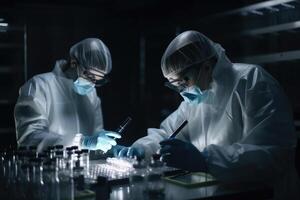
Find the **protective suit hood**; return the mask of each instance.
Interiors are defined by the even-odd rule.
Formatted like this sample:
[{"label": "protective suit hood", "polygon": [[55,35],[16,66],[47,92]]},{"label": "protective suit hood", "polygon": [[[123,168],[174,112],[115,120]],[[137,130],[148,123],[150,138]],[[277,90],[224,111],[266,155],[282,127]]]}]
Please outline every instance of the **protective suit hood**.
[{"label": "protective suit hood", "polygon": [[169,45],[165,51],[162,57],[161,62],[161,66],[163,74],[166,77],[179,73],[185,69],[195,64],[200,63],[216,55],[216,51],[217,49],[212,41],[202,34],[196,31],[186,31],[177,36]]},{"label": "protective suit hood", "polygon": [[71,58],[77,59],[76,60],[80,66],[86,68],[86,69],[91,68],[96,68],[102,71],[106,74],[110,73],[112,69],[112,66],[111,55],[108,48],[107,47],[100,39],[94,38],[87,38],[77,43],[71,47],[69,53]]},{"label": "protective suit hood", "polygon": [[208,96],[202,103],[194,105],[182,102],[179,107],[162,122],[159,128],[149,128],[147,136],[139,139],[132,146],[143,147],[146,153],[146,157],[156,152],[160,147],[159,143],[170,136],[184,120],[188,121],[187,126],[178,134],[177,138],[191,143],[200,151],[207,156],[208,171],[219,180],[229,182],[239,182],[264,181],[268,180],[278,188],[275,193],[285,190],[285,197],[296,195],[297,191],[290,187],[292,182],[296,182],[297,176],[294,166],[294,152],[296,144],[296,138],[291,111],[288,101],[282,89],[276,80],[262,68],[256,65],[237,63],[231,63],[227,57],[223,48],[198,32],[192,31],[187,31],[176,37],[170,44],[162,57],[161,68],[165,77],[180,73],[183,70],[194,64],[200,63],[213,55],[218,58],[212,74],[213,78]]}]

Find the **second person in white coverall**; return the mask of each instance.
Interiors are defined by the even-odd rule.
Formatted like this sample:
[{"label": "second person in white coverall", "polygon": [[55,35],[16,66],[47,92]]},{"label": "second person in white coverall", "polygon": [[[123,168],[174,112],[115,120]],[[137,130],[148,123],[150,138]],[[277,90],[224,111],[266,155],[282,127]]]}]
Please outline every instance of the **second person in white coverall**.
[{"label": "second person in white coverall", "polygon": [[[148,135],[138,140],[130,147],[115,146],[115,154],[122,156],[139,156],[147,158],[159,150],[167,164],[171,166],[191,171],[202,171],[209,172],[219,180],[226,182],[247,182],[266,181],[273,184],[276,198],[294,199],[297,194],[297,175],[294,164],[296,141],[292,116],[286,96],[277,81],[269,74],[259,66],[248,64],[232,63],[227,57],[223,48],[218,44],[213,42],[201,33],[194,31],[187,31],[177,36],[169,45],[162,58],[161,65],[163,74],[169,81],[167,85],[181,94],[184,100],[180,105],[178,109],[163,121],[158,129],[148,128]],[[185,119],[189,123],[177,136],[176,139],[167,139]]]},{"label": "second person in white coverall", "polygon": [[78,145],[82,148],[87,148],[93,150],[99,149],[105,152],[117,143],[114,138],[120,138],[119,134],[103,130],[103,122],[101,104],[100,98],[97,95],[95,87],[100,86],[107,82],[107,74],[111,72],[112,67],[111,62],[111,56],[108,49],[102,41],[96,38],[88,38],[72,46],[69,53],[71,57],[67,60],[58,60],[52,72],[37,75],[32,78],[21,87],[18,100],[15,106],[15,120],[18,146],[33,145],[38,147],[38,151],[42,151],[48,146],[59,144],[67,146],[74,145]]}]

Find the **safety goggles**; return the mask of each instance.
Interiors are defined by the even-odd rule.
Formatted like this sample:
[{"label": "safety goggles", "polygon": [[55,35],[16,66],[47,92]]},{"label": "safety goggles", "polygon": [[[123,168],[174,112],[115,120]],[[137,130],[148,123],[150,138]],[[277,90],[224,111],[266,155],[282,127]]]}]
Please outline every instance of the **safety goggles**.
[{"label": "safety goggles", "polygon": [[85,69],[85,68],[79,66],[77,69],[77,73],[79,77],[83,78],[95,84],[95,87],[100,87],[110,82],[110,80],[104,72],[96,68]]},{"label": "safety goggles", "polygon": [[[181,92],[188,87],[189,83],[188,84],[188,79],[182,78],[184,79],[175,79],[171,81],[167,82],[164,83],[165,86],[171,89],[176,92],[180,93]],[[190,66],[181,72],[180,73],[179,77],[185,77],[186,73],[193,67],[195,67],[199,68],[199,71],[196,80],[197,83],[199,81],[202,76],[203,78],[203,66],[202,68],[203,63],[207,61],[208,60],[205,60],[199,63],[194,64]]]},{"label": "safety goggles", "polygon": [[182,92],[186,87],[187,89],[187,81],[182,79],[177,79],[167,82],[165,82],[164,85],[170,89],[178,93]]}]

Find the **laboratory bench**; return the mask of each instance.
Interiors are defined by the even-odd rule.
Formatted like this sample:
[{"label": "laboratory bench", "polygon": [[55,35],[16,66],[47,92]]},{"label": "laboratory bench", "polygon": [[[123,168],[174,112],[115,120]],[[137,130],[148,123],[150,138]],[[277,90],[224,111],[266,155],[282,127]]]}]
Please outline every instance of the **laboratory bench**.
[{"label": "laboratory bench", "polygon": [[[252,199],[259,200],[272,199],[273,195],[273,190],[266,186],[258,186],[240,187],[237,185],[233,185],[229,186],[217,184],[215,185],[202,187],[188,188],[171,183],[166,181],[166,185],[164,195],[161,199],[171,200],[196,199],[213,199],[217,200],[228,199],[238,199],[236,200],[243,199],[243,200]],[[126,185],[113,186],[112,191],[110,195],[111,200],[127,200],[135,199],[134,194],[130,194],[130,188],[128,184],[124,184]],[[144,199],[147,199],[146,194]]]},{"label": "laboratory bench", "polygon": [[[269,187],[264,185],[250,184],[247,185],[243,184],[222,184],[216,181],[206,185],[202,184],[201,186],[197,185],[182,185],[174,183],[164,179],[165,189],[163,195],[152,197],[148,193],[144,192],[142,197],[138,196],[134,193],[132,193],[130,187],[128,178],[124,178],[119,180],[113,180],[109,181],[111,190],[110,192],[109,199],[114,200],[151,199],[181,200],[184,199],[244,199],[257,199],[255,200],[264,199],[272,199],[273,195],[273,190]],[[178,174],[184,174],[182,170],[174,170],[167,173],[167,177],[173,176],[177,173]],[[105,163],[104,159],[96,161],[91,161],[91,165],[95,165],[97,163]],[[97,185],[94,185],[90,188],[97,194]],[[95,196],[90,199],[102,199],[101,196],[96,194],[97,198]]]}]

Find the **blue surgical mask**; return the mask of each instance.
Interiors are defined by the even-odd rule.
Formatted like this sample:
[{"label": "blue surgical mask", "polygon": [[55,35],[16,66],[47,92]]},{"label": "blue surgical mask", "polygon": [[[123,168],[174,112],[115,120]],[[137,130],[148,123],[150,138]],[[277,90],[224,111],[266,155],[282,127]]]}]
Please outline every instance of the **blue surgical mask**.
[{"label": "blue surgical mask", "polygon": [[180,94],[186,102],[191,103],[199,104],[200,103],[207,97],[207,90],[203,91],[198,87],[196,86],[192,86],[184,89]]},{"label": "blue surgical mask", "polygon": [[75,92],[81,95],[86,95],[92,91],[93,91],[93,90],[95,86],[95,84],[83,78],[79,77],[75,82],[74,80],[73,88]]}]

